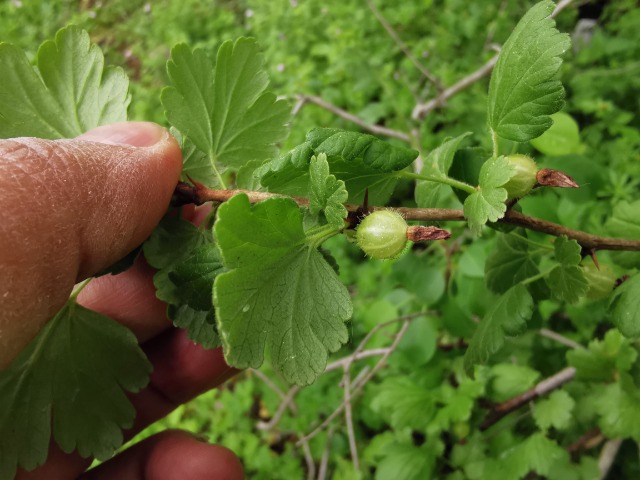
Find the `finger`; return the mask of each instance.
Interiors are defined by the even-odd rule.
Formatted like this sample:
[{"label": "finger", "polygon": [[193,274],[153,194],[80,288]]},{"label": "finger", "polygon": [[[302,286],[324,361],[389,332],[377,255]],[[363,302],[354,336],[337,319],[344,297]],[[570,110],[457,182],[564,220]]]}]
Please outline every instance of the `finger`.
[{"label": "finger", "polygon": [[194,480],[239,480],[244,478],[242,465],[237,457],[229,450],[220,446],[202,443],[186,433],[178,431],[166,431],[148,438],[127,450],[113,459],[82,475],[79,480],[181,480],[185,479]]},{"label": "finger", "polygon": [[0,368],[4,367],[28,342],[66,300],[75,282],[104,268],[126,254],[148,236],[165,211],[178,178],[181,165],[179,146],[167,131],[154,124],[133,122],[98,128],[77,139],[53,141],[29,138],[0,140],[0,307]]},{"label": "finger", "polygon": [[142,258],[138,258],[132,267],[126,271],[117,275],[106,275],[94,279],[78,294],[78,303],[90,309],[105,315],[129,328],[136,336],[141,344],[170,327],[171,323],[166,314],[166,304],[160,301],[156,296],[152,278],[155,271]]}]

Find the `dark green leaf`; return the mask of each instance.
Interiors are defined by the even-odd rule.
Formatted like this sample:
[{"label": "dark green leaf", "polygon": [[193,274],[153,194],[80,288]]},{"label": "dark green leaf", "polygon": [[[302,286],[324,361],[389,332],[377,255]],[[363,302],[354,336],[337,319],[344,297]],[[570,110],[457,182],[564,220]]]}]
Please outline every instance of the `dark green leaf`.
[{"label": "dark green leaf", "polygon": [[625,282],[615,290],[611,302],[612,320],[621,333],[627,337],[635,338],[640,336],[640,275],[636,274]]},{"label": "dark green leaf", "polygon": [[175,293],[181,304],[186,304],[195,310],[208,311],[213,309],[212,300],[213,284],[216,276],[224,270],[216,245],[212,243],[206,243],[193,250],[188,257],[172,266],[168,276],[175,286]]},{"label": "dark green leaf", "polygon": [[336,129],[315,128],[308,133],[306,142],[285,155],[264,165],[260,170],[262,177],[261,182],[269,191],[300,196],[306,196],[309,190],[309,165],[312,156],[326,153],[330,171],[336,178],[345,182],[350,202],[359,202],[363,200],[365,190],[369,189],[369,199],[371,203],[384,204],[390,197],[397,182],[397,172],[409,166],[417,156],[418,152],[401,147],[397,147],[370,135]]},{"label": "dark green leaf", "polygon": [[52,430],[56,441],[63,451],[69,453],[75,450],[83,457],[95,456],[101,459],[107,459],[123,442],[122,429],[132,427],[135,411],[124,391],[136,392],[147,384],[151,367],[133,334],[126,328],[105,316],[77,305],[72,299],[66,304],[10,366],[0,374],[0,478],[12,478],[17,464],[29,470],[43,463],[47,456]]},{"label": "dark green leaf", "polygon": [[189,338],[194,342],[206,349],[218,348],[221,344],[217,331],[215,320],[215,315],[213,310],[206,311],[196,310],[186,305],[182,305],[178,307],[174,305],[169,305],[167,310],[169,318],[173,321],[175,326],[186,330]]}]

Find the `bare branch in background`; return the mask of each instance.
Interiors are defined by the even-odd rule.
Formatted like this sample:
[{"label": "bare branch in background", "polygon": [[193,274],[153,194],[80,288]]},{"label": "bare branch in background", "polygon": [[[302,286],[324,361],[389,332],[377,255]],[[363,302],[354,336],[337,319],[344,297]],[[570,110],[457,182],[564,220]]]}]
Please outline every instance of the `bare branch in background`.
[{"label": "bare branch in background", "polygon": [[329,457],[331,448],[331,443],[335,430],[333,426],[328,429],[327,436],[323,453],[321,457],[317,480],[325,480],[327,474]]},{"label": "bare branch in background", "polygon": [[[451,86],[444,90],[434,98],[424,103],[420,103],[415,106],[412,115],[412,119],[418,121],[422,119],[432,111],[438,108],[443,107],[448,99],[490,74],[498,60],[500,54],[497,54],[477,70],[463,78]],[[571,4],[573,0],[562,0],[557,5],[550,17],[554,18],[563,10]]]},{"label": "bare branch in background", "polygon": [[599,480],[604,480],[607,476],[611,468],[621,446],[624,439],[613,439],[607,441],[604,445],[601,451],[598,461],[598,465],[600,472]]},{"label": "bare branch in background", "polygon": [[480,427],[481,430],[485,430],[492,426],[504,417],[527,403],[560,387],[574,378],[577,370],[573,367],[569,367],[564,369],[552,376],[542,381],[529,390],[509,400],[495,406],[489,413]]},{"label": "bare branch in background", "polygon": [[434,84],[439,91],[443,89],[443,85],[439,79],[423,65],[421,64],[408,47],[402,40],[397,33],[382,14],[375,6],[371,0],[366,0],[367,5],[383,27],[405,55],[422,74],[426,78]]},{"label": "bare branch in background", "polygon": [[311,95],[302,95],[298,97],[298,103],[302,102],[302,104],[312,103],[329,111],[339,117],[353,123],[366,131],[374,134],[398,139],[411,144],[411,138],[407,133],[378,125],[372,125],[368,123],[361,118],[326,101],[319,97]]}]

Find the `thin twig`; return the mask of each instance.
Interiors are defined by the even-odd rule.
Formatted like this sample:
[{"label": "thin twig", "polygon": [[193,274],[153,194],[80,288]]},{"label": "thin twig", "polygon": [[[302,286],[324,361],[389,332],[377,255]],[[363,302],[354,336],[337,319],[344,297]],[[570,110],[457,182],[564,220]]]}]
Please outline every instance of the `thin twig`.
[{"label": "thin twig", "polygon": [[[411,319],[405,319],[400,331],[396,335],[394,341],[390,347],[388,352],[382,357],[370,372],[361,379],[358,383],[354,382],[354,389],[352,392],[352,397],[357,396],[372,377],[385,365],[388,358],[395,350],[403,337],[410,323]],[[311,432],[298,441],[298,444],[304,440],[308,441],[327,427],[337,416],[341,414],[346,405],[342,402],[326,419]]]},{"label": "thin twig", "polygon": [[516,410],[528,402],[534,399],[544,395],[560,387],[574,378],[576,373],[576,369],[572,367],[567,367],[554,375],[540,382],[529,390],[513,398],[495,406],[487,416],[479,429],[486,430],[510,413]]},{"label": "thin twig", "polygon": [[[282,400],[286,400],[287,396],[275,383],[264,374],[260,371],[256,369],[250,369],[251,373],[261,380],[264,384],[277,394]],[[297,407],[293,401],[290,401],[288,405],[290,409],[293,414],[297,414],[298,410]]]},{"label": "thin twig", "polygon": [[[575,240],[586,250],[605,250],[640,251],[640,241],[616,238],[603,237],[576,230],[542,219],[525,215],[510,209],[499,222],[518,226],[527,229],[555,236],[563,235]],[[299,197],[291,197],[279,194],[244,190],[219,190],[209,189],[200,185],[196,187],[185,183],[179,183],[174,193],[174,205],[178,206],[190,203],[198,205],[208,202],[223,202],[240,193],[248,195],[250,203],[256,203],[271,198],[285,196],[292,199],[300,206],[307,206],[309,202],[307,198]],[[419,208],[395,208],[406,220],[427,221],[466,221],[462,209]],[[361,205],[345,204],[346,209],[353,213],[361,212]],[[371,206],[368,211],[384,210],[388,208]]]},{"label": "thin twig", "polygon": [[621,446],[624,439],[613,439],[606,442],[603,447],[600,455],[598,461],[598,465],[600,473],[599,479],[604,480],[607,476],[611,468]]},{"label": "thin twig", "polygon": [[566,346],[575,349],[582,349],[586,348],[582,345],[558,333],[548,329],[542,328],[537,332],[542,336],[548,338]]},{"label": "thin twig", "polygon": [[290,404],[297,393],[302,388],[296,385],[291,387],[281,402],[278,408],[273,416],[269,422],[261,422],[257,424],[256,428],[267,431],[273,429],[279,423],[285,412],[287,408],[291,408]]},{"label": "thin twig", "polygon": [[304,101],[304,103],[312,103],[321,107],[329,111],[337,116],[355,124],[362,128],[364,130],[374,134],[398,139],[411,144],[411,138],[407,133],[378,125],[371,125],[361,118],[326,101],[319,97],[311,95],[300,95],[298,101]]},{"label": "thin twig", "polygon": [[567,447],[567,451],[572,454],[578,452],[583,449],[587,449],[592,448],[596,446],[604,440],[602,433],[598,427],[595,427],[585,433],[574,442]]},{"label": "thin twig", "polygon": [[303,453],[307,467],[307,480],[313,480],[316,474],[315,469],[315,464],[308,442],[303,442],[302,445]]},{"label": "thin twig", "polygon": [[[498,53],[477,70],[463,78],[451,86],[447,88],[434,98],[425,103],[420,103],[415,106],[412,113],[412,119],[417,121],[422,119],[432,111],[445,105],[446,101],[453,96],[490,74],[498,61],[499,55]],[[573,0],[561,0],[558,4],[550,16],[552,18],[556,17],[561,11],[571,4]]]},{"label": "thin twig", "polygon": [[422,65],[403,41],[395,30],[381,13],[375,6],[371,0],[366,0],[367,5],[372,12],[383,27],[405,55],[422,74],[426,78],[434,84],[438,90],[442,90],[443,87],[441,81],[423,65]]},{"label": "thin twig", "polygon": [[360,472],[360,465],[354,427],[352,411],[351,396],[351,387],[350,368],[351,362],[345,366],[344,371],[342,384],[344,396],[344,402],[345,421],[347,428],[347,432],[350,450],[353,466],[356,472]]},{"label": "thin twig", "polygon": [[371,349],[348,355],[327,365],[324,371],[325,373],[342,368],[344,369],[346,364],[355,361],[376,356],[380,356],[386,354],[389,350],[389,348],[377,348],[375,349]]},{"label": "thin twig", "polygon": [[467,88],[476,82],[488,75],[493,69],[498,60],[499,55],[496,55],[477,70],[463,78],[451,86],[444,90],[434,98],[425,103],[416,104],[411,115],[413,120],[421,120],[430,112],[445,105],[447,100],[461,91]]},{"label": "thin twig", "polygon": [[335,430],[333,426],[328,429],[327,436],[324,449],[321,458],[318,474],[317,480],[325,480],[327,474],[328,468],[328,464],[331,447],[331,443]]}]

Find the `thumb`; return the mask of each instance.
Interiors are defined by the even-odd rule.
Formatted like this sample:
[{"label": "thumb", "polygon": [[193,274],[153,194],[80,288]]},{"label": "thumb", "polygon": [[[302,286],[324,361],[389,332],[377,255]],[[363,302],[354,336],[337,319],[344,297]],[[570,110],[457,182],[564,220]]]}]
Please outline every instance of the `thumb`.
[{"label": "thumb", "polygon": [[125,255],[145,240],[166,210],[181,170],[181,156],[179,146],[166,130],[153,123],[131,122],[99,127],[75,139],[54,141],[31,138],[0,140],[0,369],[4,366],[25,346],[64,303],[76,282],[101,270]]}]

